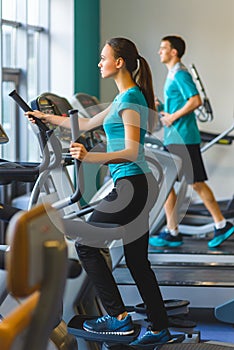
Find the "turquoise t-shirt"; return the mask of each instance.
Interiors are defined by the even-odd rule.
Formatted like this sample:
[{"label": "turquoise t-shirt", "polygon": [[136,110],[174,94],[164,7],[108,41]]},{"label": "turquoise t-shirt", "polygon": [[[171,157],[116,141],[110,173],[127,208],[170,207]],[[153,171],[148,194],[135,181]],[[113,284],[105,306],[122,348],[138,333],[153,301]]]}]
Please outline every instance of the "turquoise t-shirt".
[{"label": "turquoise t-shirt", "polygon": [[144,96],[139,87],[135,86],[122,93],[118,94],[115,98],[112,104],[111,109],[107,116],[105,117],[103,125],[106,134],[107,144],[107,152],[113,152],[121,150],[125,148],[125,135],[124,126],[121,115],[121,111],[128,109],[134,110],[140,114],[140,142],[137,160],[133,162],[127,162],[115,164],[109,164],[109,168],[114,182],[119,178],[151,172],[145,159],[144,148],[144,144],[145,134],[147,130],[148,112],[147,103]]},{"label": "turquoise t-shirt", "polygon": [[[179,61],[173,68],[169,70],[165,83],[164,88],[164,104],[163,108],[165,112],[171,114],[182,108],[186,103],[188,99],[195,95],[199,94],[191,75],[188,71],[186,67]],[[164,145],[175,144],[200,144],[201,140],[199,131],[196,120],[196,116],[194,112],[193,112],[178,119],[169,127],[165,126],[164,129]]]}]

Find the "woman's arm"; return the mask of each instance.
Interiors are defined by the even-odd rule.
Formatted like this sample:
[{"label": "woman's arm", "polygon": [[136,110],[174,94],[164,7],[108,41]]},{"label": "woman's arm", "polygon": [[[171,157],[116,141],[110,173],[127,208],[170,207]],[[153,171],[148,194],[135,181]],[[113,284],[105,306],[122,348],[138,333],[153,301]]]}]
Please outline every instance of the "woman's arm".
[{"label": "woman's arm", "polygon": [[88,152],[82,144],[76,143],[72,143],[70,147],[70,152],[72,157],[86,162],[93,163],[99,163],[106,164],[128,162],[132,162],[137,159],[140,139],[140,117],[139,113],[133,110],[127,109],[122,112],[122,117],[124,125],[125,135],[125,149],[114,152],[105,153],[99,152]]},{"label": "woman's arm", "polygon": [[[36,110],[32,112],[26,112],[25,114],[32,123],[35,123],[35,121],[32,117],[32,116],[37,118],[41,120],[44,123],[48,123],[54,125],[61,126],[66,128],[70,128],[70,121],[69,117],[67,117],[51,114],[47,114]],[[94,129],[101,125],[102,125],[104,119],[108,112],[109,112],[110,107],[109,105],[106,109],[91,118],[79,118],[79,127],[81,131],[86,131]]]}]

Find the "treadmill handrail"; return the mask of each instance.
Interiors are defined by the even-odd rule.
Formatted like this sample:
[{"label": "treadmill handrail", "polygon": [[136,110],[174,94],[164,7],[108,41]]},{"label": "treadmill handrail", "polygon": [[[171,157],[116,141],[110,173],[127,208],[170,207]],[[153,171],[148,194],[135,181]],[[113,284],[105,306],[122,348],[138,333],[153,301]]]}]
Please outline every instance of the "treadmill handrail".
[{"label": "treadmill handrail", "polygon": [[211,147],[220,140],[226,136],[232,131],[234,130],[234,122],[229,128],[220,134],[212,140],[205,145],[205,146],[201,148],[201,152],[203,153],[204,152]]}]

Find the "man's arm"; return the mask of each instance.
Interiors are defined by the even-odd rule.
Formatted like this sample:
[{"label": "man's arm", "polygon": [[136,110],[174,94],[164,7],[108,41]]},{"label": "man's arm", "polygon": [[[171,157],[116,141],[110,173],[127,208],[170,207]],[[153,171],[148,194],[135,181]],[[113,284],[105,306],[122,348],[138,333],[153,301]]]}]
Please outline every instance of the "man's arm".
[{"label": "man's arm", "polygon": [[172,114],[167,113],[165,112],[161,112],[162,117],[160,119],[163,125],[167,126],[171,126],[173,123],[173,122],[182,117],[188,114],[189,114],[195,110],[200,106],[202,105],[202,101],[199,94],[197,95],[195,95],[188,99],[188,100],[184,106],[183,107]]}]

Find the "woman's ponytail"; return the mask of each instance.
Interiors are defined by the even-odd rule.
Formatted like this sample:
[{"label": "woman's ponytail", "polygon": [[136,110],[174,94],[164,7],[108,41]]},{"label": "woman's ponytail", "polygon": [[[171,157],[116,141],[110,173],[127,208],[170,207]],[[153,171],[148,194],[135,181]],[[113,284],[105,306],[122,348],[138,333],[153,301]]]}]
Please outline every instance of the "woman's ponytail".
[{"label": "woman's ponytail", "polygon": [[149,66],[147,62],[142,56],[138,55],[139,65],[139,67],[133,77],[137,84],[139,86],[143,93],[146,99],[149,109],[148,130],[151,133],[155,127],[156,123],[157,125],[157,120],[158,116],[156,110],[155,103],[155,99],[153,87],[153,83],[151,71]]}]

